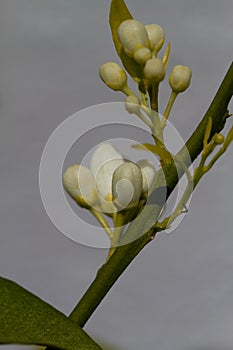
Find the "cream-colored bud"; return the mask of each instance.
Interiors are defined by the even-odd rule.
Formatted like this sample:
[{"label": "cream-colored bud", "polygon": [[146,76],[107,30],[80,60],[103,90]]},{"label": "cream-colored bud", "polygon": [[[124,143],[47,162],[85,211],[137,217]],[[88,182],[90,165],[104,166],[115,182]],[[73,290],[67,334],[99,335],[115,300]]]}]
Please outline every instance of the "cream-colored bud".
[{"label": "cream-colored bud", "polygon": [[130,19],[121,23],[119,27],[118,28],[118,36],[124,50],[129,57],[133,57],[134,51],[142,47],[146,47],[149,48],[149,39],[145,28],[143,24],[140,22],[134,19]]},{"label": "cream-colored bud", "polygon": [[148,193],[152,187],[153,184],[155,179],[156,173],[156,171],[152,162],[146,159],[145,159],[137,162],[141,169],[143,180],[142,192],[144,196],[147,196]]},{"label": "cream-colored bud", "polygon": [[97,191],[101,200],[104,201],[111,202],[112,198],[112,180],[113,174],[117,167],[124,162],[122,155],[109,143],[103,143],[96,148],[92,154],[91,160],[90,164],[91,170],[94,175],[96,186]]},{"label": "cream-colored bud", "polygon": [[177,93],[180,93],[184,91],[189,87],[192,75],[192,72],[190,68],[186,66],[180,65],[176,65],[172,70],[171,74],[169,78],[169,83],[172,90]]},{"label": "cream-colored bud", "polygon": [[126,208],[131,205],[138,203],[142,193],[142,175],[140,167],[132,162],[127,161],[121,165],[114,171],[112,183],[112,191],[114,200],[114,204],[121,210]]},{"label": "cream-colored bud", "polygon": [[121,91],[127,84],[127,76],[125,72],[117,63],[113,62],[108,62],[101,65],[99,72],[100,77],[105,84],[110,88],[116,91]]},{"label": "cream-colored bud", "polygon": [[79,165],[71,165],[65,172],[63,176],[63,185],[68,194],[82,207],[87,208],[93,207],[98,201],[98,197],[95,188],[95,180],[93,175],[89,168]]},{"label": "cream-colored bud", "polygon": [[144,47],[137,49],[134,53],[133,57],[135,61],[139,64],[144,65],[148,59],[150,59],[152,56],[151,50],[145,47]]},{"label": "cream-colored bud", "polygon": [[150,44],[150,48],[152,51],[159,52],[159,51],[162,47],[165,40],[165,36],[163,28],[157,24],[149,24],[145,26],[149,38]]},{"label": "cream-colored bud", "polygon": [[158,58],[151,58],[153,59],[149,59],[146,63],[143,71],[144,73],[145,78],[150,82],[153,83],[158,83],[164,79],[165,75],[165,70],[162,61]]},{"label": "cream-colored bud", "polygon": [[140,101],[137,96],[132,95],[131,96],[127,96],[125,99],[125,107],[128,113],[133,114],[138,113],[138,112],[140,109]]}]

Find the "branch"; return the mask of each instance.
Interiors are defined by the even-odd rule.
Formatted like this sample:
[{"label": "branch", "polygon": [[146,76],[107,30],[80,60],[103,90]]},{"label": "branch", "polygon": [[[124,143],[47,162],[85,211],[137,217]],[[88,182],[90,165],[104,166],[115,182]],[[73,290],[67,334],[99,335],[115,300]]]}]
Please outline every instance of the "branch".
[{"label": "branch", "polygon": [[[139,232],[145,232],[145,226],[147,219],[152,215],[150,206],[148,206],[144,220],[140,219],[137,224],[130,227],[127,236],[140,237],[132,242],[128,244],[118,247],[110,258],[99,270],[94,280],[69,317],[72,320],[80,326],[83,327],[107,293],[131,262],[141,251],[155,236],[156,232],[154,231],[153,226],[147,229],[145,234],[141,237]],[[190,159],[184,159],[186,154],[185,147],[179,151],[178,156],[181,157],[188,167],[191,159],[192,163],[201,152],[203,147],[203,138],[207,122],[210,116],[213,122],[212,133],[218,132],[224,127],[226,119],[228,115],[227,108],[233,94],[233,65],[232,63],[222,82],[209,108],[198,126],[185,145],[189,153]],[[166,176],[166,183],[168,191],[167,199],[178,182],[177,170],[174,165],[168,169],[163,169]],[[153,216],[155,221],[159,214],[161,206],[158,206],[155,212],[153,207]]]}]

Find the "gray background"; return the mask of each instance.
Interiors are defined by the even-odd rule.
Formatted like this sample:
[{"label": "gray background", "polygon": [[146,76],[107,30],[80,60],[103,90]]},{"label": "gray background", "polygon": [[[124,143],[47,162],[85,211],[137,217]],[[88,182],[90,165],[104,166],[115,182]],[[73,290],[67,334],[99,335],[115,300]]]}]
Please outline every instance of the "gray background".
[{"label": "gray background", "polygon": [[[1,168],[0,207],[1,234],[0,239],[0,260],[1,274],[16,281],[68,315],[93,278],[98,267],[105,260],[106,250],[88,248],[72,242],[57,231],[47,216],[41,202],[38,184],[38,172],[41,153],[49,136],[59,123],[78,110],[98,103],[122,100],[122,96],[107,89],[98,78],[99,65],[108,60],[116,60],[108,26],[108,15],[109,1],[97,0],[0,0],[0,101],[1,122],[0,135],[0,164]],[[103,302],[85,328],[103,344],[104,340],[118,350],[144,349],[177,350],[227,350],[233,347],[233,284],[232,183],[233,161],[232,148],[217,164],[214,170],[202,181],[193,198],[189,213],[179,228],[170,237],[162,234],[137,258]],[[187,138],[204,113],[229,65],[232,57],[232,24],[233,4],[231,0],[166,0],[150,1],[128,0],[127,3],[133,14],[144,23],[157,22],[163,26],[172,44],[172,54],[171,64],[189,64],[194,72],[191,87],[175,104],[173,122],[184,138]],[[161,104],[166,103],[166,89],[161,90]]]}]

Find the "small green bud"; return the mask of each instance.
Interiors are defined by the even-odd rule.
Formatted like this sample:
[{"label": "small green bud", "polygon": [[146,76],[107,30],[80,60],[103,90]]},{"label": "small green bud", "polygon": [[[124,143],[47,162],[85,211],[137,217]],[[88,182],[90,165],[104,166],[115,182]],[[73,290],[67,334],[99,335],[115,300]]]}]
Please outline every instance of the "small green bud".
[{"label": "small green bud", "polygon": [[130,206],[138,203],[142,193],[142,173],[140,167],[132,162],[127,161],[121,165],[114,171],[112,183],[112,188],[113,198],[115,199],[114,203],[117,207],[117,208],[121,210]]},{"label": "small green bud", "polygon": [[133,57],[135,61],[139,64],[144,65],[148,59],[150,59],[152,56],[151,50],[145,47],[144,47],[137,49],[134,53]]},{"label": "small green bud", "polygon": [[118,36],[124,50],[129,57],[133,57],[134,52],[138,49],[143,47],[148,48],[149,48],[149,39],[145,28],[143,24],[140,22],[134,19],[128,19],[130,20],[123,21],[118,28]]},{"label": "small green bud", "polygon": [[159,51],[162,47],[165,40],[165,36],[163,28],[157,24],[149,24],[145,26],[149,39],[150,44],[150,48],[152,51],[159,52]]},{"label": "small green bud", "polygon": [[95,189],[95,180],[93,175],[89,168],[79,165],[72,165],[66,170],[63,176],[63,185],[68,194],[82,207],[88,209],[94,206],[98,201],[98,197],[97,193]]},{"label": "small green bud", "polygon": [[223,135],[219,133],[217,133],[213,136],[213,140],[215,144],[219,145],[223,143],[225,139]]},{"label": "small green bud", "polygon": [[131,96],[127,96],[125,99],[125,107],[128,113],[133,114],[137,114],[140,109],[140,101],[137,96],[132,95]]},{"label": "small green bud", "polygon": [[162,61],[158,58],[151,58],[153,59],[149,59],[146,63],[143,71],[144,73],[145,78],[151,83],[158,83],[164,79],[165,75],[165,70]]},{"label": "small green bud", "polygon": [[127,85],[127,76],[125,72],[117,63],[113,62],[108,62],[101,65],[99,72],[100,77],[105,84],[110,88],[116,91],[122,91]]},{"label": "small green bud", "polygon": [[172,90],[177,93],[180,93],[184,91],[189,87],[192,75],[192,72],[190,68],[186,66],[178,65],[172,69],[172,70],[171,74],[169,78],[169,83]]}]

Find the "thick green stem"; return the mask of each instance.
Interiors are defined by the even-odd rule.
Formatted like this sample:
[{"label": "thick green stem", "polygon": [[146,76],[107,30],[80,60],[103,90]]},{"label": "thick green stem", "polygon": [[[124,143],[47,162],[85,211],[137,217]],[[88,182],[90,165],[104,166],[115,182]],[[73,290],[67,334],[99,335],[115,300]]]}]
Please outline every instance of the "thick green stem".
[{"label": "thick green stem", "polygon": [[138,254],[142,249],[151,239],[152,235],[152,230],[150,234],[149,231],[147,234],[136,241],[126,245],[118,247],[109,259],[99,270],[94,281],[90,286],[76,307],[70,315],[70,319],[82,327],[83,327],[107,293],[127,267],[130,263]]},{"label": "thick green stem", "polygon": [[[107,293],[131,262],[140,252],[154,237],[155,233],[152,227],[141,237],[131,243],[118,247],[110,258],[99,270],[95,279],[70,315],[70,319],[77,323],[79,326],[83,327]],[[224,127],[224,123],[226,116],[227,107],[232,96],[233,92],[233,63],[229,69],[213,101],[198,127],[189,139],[186,144],[192,163],[203,149],[203,139],[208,118],[211,116],[213,124],[212,130],[212,134]],[[178,181],[177,170],[173,165],[173,168],[169,167],[166,176],[166,183],[168,192],[167,197],[172,192]],[[186,156],[185,147],[177,154],[188,167],[190,165],[190,161]],[[138,232],[145,232],[144,229],[145,222],[137,226]],[[154,219],[159,215],[159,207]]]}]

